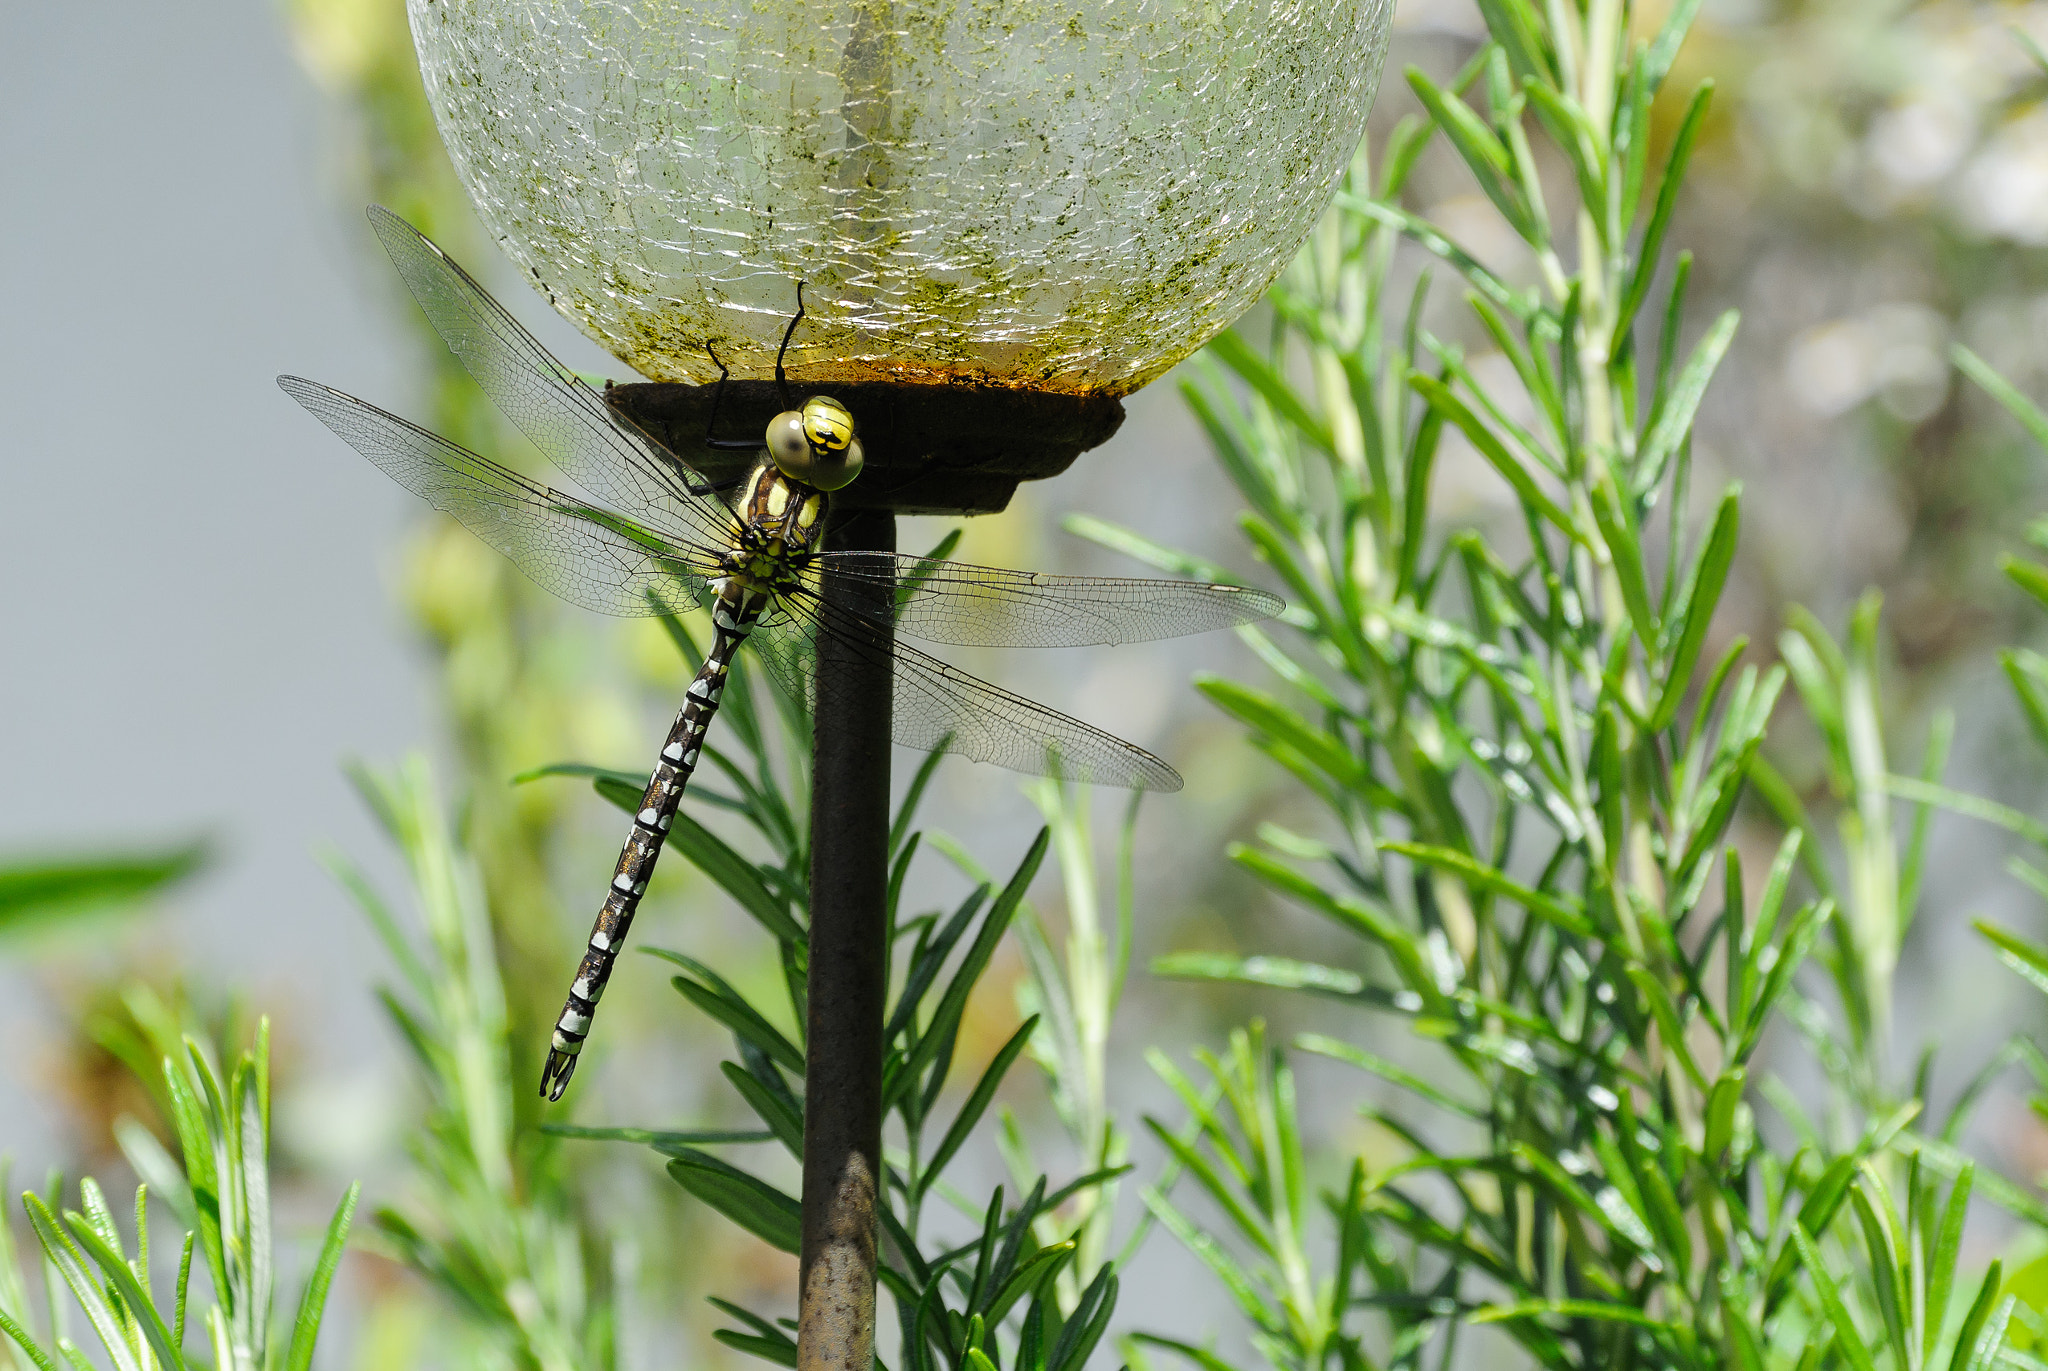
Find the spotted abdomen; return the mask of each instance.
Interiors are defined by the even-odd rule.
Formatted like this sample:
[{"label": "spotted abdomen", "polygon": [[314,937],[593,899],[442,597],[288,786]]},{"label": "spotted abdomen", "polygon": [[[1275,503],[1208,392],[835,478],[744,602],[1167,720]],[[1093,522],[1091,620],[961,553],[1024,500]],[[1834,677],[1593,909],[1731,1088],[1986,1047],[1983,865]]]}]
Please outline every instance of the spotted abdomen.
[{"label": "spotted abdomen", "polygon": [[687,690],[685,702],[670,731],[634,819],[553,1036],[540,1091],[551,1100],[559,1099],[574,1071],[603,992],[666,839],[688,781],[697,764],[706,732],[719,704],[733,657],[767,603],[767,597],[728,578],[714,585],[712,645],[703,666]]}]

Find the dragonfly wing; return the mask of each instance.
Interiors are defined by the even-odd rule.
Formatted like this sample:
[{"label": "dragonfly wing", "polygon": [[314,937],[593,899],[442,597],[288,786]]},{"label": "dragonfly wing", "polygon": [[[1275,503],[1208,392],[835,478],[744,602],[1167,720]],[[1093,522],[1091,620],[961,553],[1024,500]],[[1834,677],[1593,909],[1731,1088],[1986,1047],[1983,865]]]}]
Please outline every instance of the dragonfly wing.
[{"label": "dragonfly wing", "polygon": [[556,360],[543,345],[456,263],[410,225],[379,205],[370,207],[371,223],[412,294],[443,340],[490,398],[540,449],[554,465],[583,488],[623,509],[657,511],[674,525],[713,545],[721,545],[731,537],[734,517],[715,497],[690,493],[703,482],[675,456],[643,436],[620,427],[600,393]]},{"label": "dragonfly wing", "polygon": [[826,552],[813,559],[815,566],[895,590],[897,632],[928,642],[964,646],[1025,647],[1112,645],[1156,640],[1236,626],[1274,616],[1285,604],[1269,592],[1241,586],[1180,580],[1070,576],[985,567],[894,553]]},{"label": "dragonfly wing", "polygon": [[891,730],[896,743],[925,751],[941,750],[1029,774],[1056,775],[1084,783],[1160,791],[1180,790],[1183,779],[1169,764],[1145,750],[1094,727],[1005,690],[881,634],[850,611],[828,603],[806,590],[786,601],[787,616],[764,621],[750,640],[771,672],[798,699],[815,706],[816,637],[829,633],[854,652],[890,655],[894,682]]},{"label": "dragonfly wing", "polygon": [[280,387],[328,428],[398,482],[455,518],[505,555],[541,586],[569,601],[600,612],[630,616],[681,612],[698,604],[706,589],[704,567],[694,563],[687,548],[634,522],[555,491],[359,399],[320,384],[289,376],[279,378]]}]

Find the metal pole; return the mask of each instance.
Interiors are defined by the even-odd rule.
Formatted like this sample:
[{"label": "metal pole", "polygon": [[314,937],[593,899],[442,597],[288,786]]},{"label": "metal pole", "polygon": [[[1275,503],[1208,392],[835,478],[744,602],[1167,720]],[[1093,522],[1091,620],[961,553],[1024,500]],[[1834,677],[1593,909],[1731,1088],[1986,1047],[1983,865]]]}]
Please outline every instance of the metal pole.
[{"label": "metal pole", "polygon": [[[846,642],[831,634],[820,634],[814,717],[807,1048],[798,1327],[798,1371],[870,1371],[873,1355],[878,1206],[883,1203],[881,1076],[886,985],[886,935],[892,682],[889,630],[875,625],[867,642]],[[894,515],[886,510],[856,510],[837,515],[826,531],[826,545],[836,550],[894,551]],[[851,605],[876,590],[826,574],[822,589],[827,602]],[[872,624],[865,616],[839,614],[839,623]]]}]

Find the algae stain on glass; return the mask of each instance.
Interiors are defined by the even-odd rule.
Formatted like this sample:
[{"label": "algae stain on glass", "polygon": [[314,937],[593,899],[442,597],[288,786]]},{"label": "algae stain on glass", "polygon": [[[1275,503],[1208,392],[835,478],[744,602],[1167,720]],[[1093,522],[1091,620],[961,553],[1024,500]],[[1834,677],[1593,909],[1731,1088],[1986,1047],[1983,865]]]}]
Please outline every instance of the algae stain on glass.
[{"label": "algae stain on glass", "polygon": [[789,281],[805,280],[813,318],[792,356],[791,373],[810,382],[968,383],[1070,393],[1127,394],[1193,351],[1251,305],[1292,257],[1349,165],[1377,84],[1393,0],[1214,0],[1173,13],[1139,0],[1014,0],[1001,6],[944,0],[681,0],[625,6],[521,0],[408,0],[423,72],[446,144],[486,223],[565,315],[637,371],[655,380],[709,382],[708,341],[740,376],[766,374],[792,305]]}]

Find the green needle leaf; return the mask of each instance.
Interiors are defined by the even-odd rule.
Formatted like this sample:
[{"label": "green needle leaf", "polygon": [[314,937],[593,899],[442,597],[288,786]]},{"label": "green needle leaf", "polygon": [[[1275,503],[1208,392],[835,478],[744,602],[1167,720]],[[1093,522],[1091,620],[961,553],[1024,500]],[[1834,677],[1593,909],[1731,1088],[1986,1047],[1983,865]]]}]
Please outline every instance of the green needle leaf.
[{"label": "green needle leaf", "polygon": [[1739,485],[1731,485],[1724,495],[1693,572],[1691,592],[1678,623],[1678,637],[1666,667],[1663,688],[1648,725],[1652,732],[1660,732],[1671,725],[1688,691],[1736,551],[1740,520]]},{"label": "green needle leaf", "polygon": [[294,1322],[293,1332],[285,1362],[286,1371],[309,1371],[328,1295],[342,1256],[360,1190],[358,1181],[348,1188],[331,1219],[316,1263],[308,1278]]},{"label": "green needle leaf", "polygon": [[990,1103],[1011,1065],[1027,1045],[1040,1020],[1038,1015],[1031,1015],[1019,1028],[993,1058],[942,1141],[924,1164],[916,1183],[916,1191],[921,1195],[939,1175],[968,1138]]},{"label": "green needle leaf", "polygon": [[1431,406],[1462,431],[1478,452],[1508,483],[1522,502],[1531,512],[1539,515],[1575,541],[1583,541],[1583,536],[1567,512],[1538,486],[1535,476],[1507,450],[1498,437],[1460,400],[1442,383],[1421,372],[1412,372],[1408,382]]},{"label": "green needle leaf", "polygon": [[1875,1364],[1844,1303],[1838,1284],[1827,1269],[1815,1243],[1802,1222],[1791,1227],[1790,1239],[1813,1282],[1823,1310],[1835,1333],[1835,1345],[1855,1371],[1876,1371]]},{"label": "green needle leaf", "polygon": [[692,1149],[686,1149],[668,1164],[669,1175],[684,1189],[770,1245],[795,1255],[801,1247],[801,1211],[799,1202],[761,1180],[718,1159]]}]

